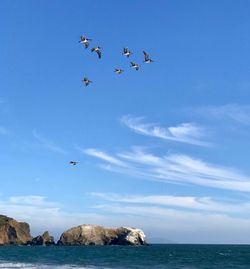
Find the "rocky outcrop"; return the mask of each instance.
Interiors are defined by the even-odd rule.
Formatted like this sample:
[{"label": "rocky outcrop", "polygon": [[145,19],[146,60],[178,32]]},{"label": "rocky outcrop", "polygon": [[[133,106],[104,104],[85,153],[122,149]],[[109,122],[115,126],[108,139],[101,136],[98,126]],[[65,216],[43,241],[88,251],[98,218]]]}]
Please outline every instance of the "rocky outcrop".
[{"label": "rocky outcrop", "polygon": [[64,232],[61,236],[58,242],[59,245],[142,245],[146,244],[145,235],[143,231],[139,229],[127,227],[114,228],[105,228],[101,226],[91,225],[82,225],[70,229]]},{"label": "rocky outcrop", "polygon": [[43,234],[33,238],[30,242],[27,243],[30,245],[41,245],[46,246],[55,245],[54,237],[49,235],[49,232],[47,231],[43,233]]},{"label": "rocky outcrop", "polygon": [[[113,228],[106,228],[101,226],[93,225],[82,225],[70,229],[64,232],[61,236],[57,244],[60,245],[143,245],[147,244],[145,240],[145,235],[143,231],[139,229],[127,227]],[[54,239],[47,231],[40,235],[34,238],[30,234],[30,228],[28,223],[23,222],[19,222],[13,219],[3,215],[0,215],[0,245],[40,245],[47,246],[55,244]]]},{"label": "rocky outcrop", "polygon": [[28,244],[26,243],[32,239],[32,238],[30,234],[30,229],[29,224],[28,224],[24,222],[18,222],[15,220],[6,216],[2,215],[0,215],[0,245],[23,245]]}]

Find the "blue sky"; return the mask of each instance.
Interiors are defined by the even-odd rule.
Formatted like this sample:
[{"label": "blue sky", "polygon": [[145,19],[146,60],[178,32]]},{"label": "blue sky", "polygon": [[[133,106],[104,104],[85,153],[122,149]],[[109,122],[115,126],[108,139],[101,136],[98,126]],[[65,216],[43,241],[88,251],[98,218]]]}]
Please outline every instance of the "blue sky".
[{"label": "blue sky", "polygon": [[[31,223],[33,236],[48,229],[56,236],[69,227],[85,223],[93,223],[108,226],[136,226],[144,230],[150,242],[213,243],[250,243],[250,169],[249,165],[250,143],[250,92],[249,68],[250,28],[250,2],[241,0],[201,1],[112,1],[35,1],[1,0],[0,7],[1,37],[0,86],[0,213]],[[89,47],[100,45],[103,49],[102,60],[78,43],[81,34],[93,39]],[[138,72],[130,68],[128,59],[121,54],[123,47],[128,47],[134,53],[130,59],[141,64],[141,68]],[[156,62],[150,64],[143,64],[143,50],[147,51]],[[80,82],[85,75],[94,82],[87,88]],[[113,72],[118,66],[126,71],[120,77]],[[80,163],[73,167],[67,163],[74,159]]]}]

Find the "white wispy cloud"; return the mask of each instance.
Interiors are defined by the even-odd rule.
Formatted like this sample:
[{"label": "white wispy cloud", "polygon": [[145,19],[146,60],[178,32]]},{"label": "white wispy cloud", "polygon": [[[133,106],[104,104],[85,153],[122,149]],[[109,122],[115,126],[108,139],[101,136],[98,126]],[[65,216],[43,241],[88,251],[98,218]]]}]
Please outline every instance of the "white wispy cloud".
[{"label": "white wispy cloud", "polygon": [[[166,183],[185,184],[193,184],[208,187],[237,191],[250,192],[250,176],[245,175],[233,168],[220,166],[202,161],[202,160],[186,155],[180,154],[168,154],[164,156],[158,156],[154,154],[145,152],[141,150],[134,150],[129,152],[122,152],[115,155],[116,163],[113,162],[112,156],[107,154],[110,158],[103,158],[97,155],[89,154],[87,150],[85,153],[105,161],[108,166],[104,165],[103,168],[112,171],[141,177],[148,180],[158,181]],[[120,161],[124,166],[117,165]]]},{"label": "white wispy cloud", "polygon": [[44,196],[30,195],[26,195],[28,196],[12,196],[9,198],[9,202],[13,204],[27,205],[40,206],[55,206],[55,204],[53,203],[47,202],[47,198]]},{"label": "white wispy cloud", "polygon": [[47,139],[40,134],[35,130],[33,132],[33,136],[40,145],[45,148],[51,151],[62,154],[66,154],[67,153],[64,149],[57,145],[53,142]]},{"label": "white wispy cloud", "polygon": [[127,223],[133,221],[133,225],[139,225],[146,233],[150,237],[167,238],[174,242],[187,243],[248,243],[250,234],[249,228],[250,222],[249,218],[238,218],[219,213],[203,212],[193,212],[160,207],[158,206],[151,206],[139,205],[135,206],[123,204],[101,204],[95,208],[107,214],[114,214],[114,218],[123,220]]},{"label": "white wispy cloud", "polygon": [[126,163],[122,161],[117,158],[110,155],[104,152],[93,148],[89,148],[89,149],[82,150],[80,151],[88,155],[99,158],[100,159],[108,162],[109,163],[119,166],[124,167],[128,166],[127,165]]},{"label": "white wispy cloud", "polygon": [[115,193],[104,193],[94,192],[90,194],[98,198],[108,201],[118,203],[137,204],[161,206],[172,208],[172,207],[176,208],[180,208],[192,210],[215,212],[220,212],[227,213],[230,215],[249,212],[250,208],[250,203],[244,203],[239,201],[232,203],[233,202],[220,201],[216,200],[211,197],[206,197],[184,196],[162,195],[123,195]]},{"label": "white wispy cloud", "polygon": [[165,128],[161,127],[157,124],[148,123],[144,123],[143,120],[145,118],[139,117],[123,116],[121,119],[121,123],[128,127],[133,131],[139,134],[160,138],[166,140],[174,141],[201,146],[211,146],[211,144],[207,142],[200,140],[205,134],[205,129],[193,123],[183,123],[176,126],[172,126]]},{"label": "white wispy cloud", "polygon": [[0,199],[0,213],[6,215],[13,218],[19,221],[24,221],[29,223],[31,229],[32,235],[37,235],[42,233],[46,230],[50,231],[53,235],[57,237],[64,231],[69,228],[80,225],[86,223],[100,224],[105,222],[107,218],[101,214],[81,212],[77,212],[64,210],[60,204],[53,201],[49,201],[47,197],[34,195],[28,195],[26,196],[13,196],[6,199],[2,197]]},{"label": "white wispy cloud", "polygon": [[237,123],[248,125],[250,124],[250,105],[229,104],[225,104],[227,105],[215,106],[206,106],[194,108],[189,109],[189,111],[193,112],[207,118],[211,119],[216,119],[226,121],[224,120],[230,121],[239,122]]}]

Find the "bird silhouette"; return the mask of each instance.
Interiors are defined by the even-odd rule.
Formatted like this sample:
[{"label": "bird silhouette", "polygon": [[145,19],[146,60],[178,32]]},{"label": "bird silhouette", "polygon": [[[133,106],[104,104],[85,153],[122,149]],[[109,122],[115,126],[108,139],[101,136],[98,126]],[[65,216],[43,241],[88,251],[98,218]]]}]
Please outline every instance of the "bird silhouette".
[{"label": "bird silhouette", "polygon": [[91,82],[92,84],[92,81],[85,77],[84,78],[82,81],[85,85],[86,86],[88,86]]},{"label": "bird silhouette", "polygon": [[69,164],[74,166],[79,163],[75,161],[70,161]]},{"label": "bird silhouette", "polygon": [[98,54],[98,58],[101,59],[101,50],[100,52],[101,47],[97,46],[99,47],[95,47],[91,49],[92,52],[96,52]]},{"label": "bird silhouette", "polygon": [[129,62],[131,63],[131,67],[138,71],[140,66],[139,65],[139,64],[133,62]]},{"label": "bird silhouette", "polygon": [[129,48],[125,48],[124,47],[123,52],[122,54],[128,57],[133,53],[127,49]]},{"label": "bird silhouette", "polygon": [[89,40],[90,41],[92,40],[82,35],[81,37],[80,35],[80,39],[79,43],[83,44],[85,47],[86,48],[88,48],[89,44]]},{"label": "bird silhouette", "polygon": [[120,74],[124,72],[124,70],[120,69],[117,68],[117,70],[116,68],[114,72],[118,74]]},{"label": "bird silhouette", "polygon": [[150,63],[154,61],[149,57],[149,54],[144,51],[143,50],[144,58],[144,62],[146,63]]}]

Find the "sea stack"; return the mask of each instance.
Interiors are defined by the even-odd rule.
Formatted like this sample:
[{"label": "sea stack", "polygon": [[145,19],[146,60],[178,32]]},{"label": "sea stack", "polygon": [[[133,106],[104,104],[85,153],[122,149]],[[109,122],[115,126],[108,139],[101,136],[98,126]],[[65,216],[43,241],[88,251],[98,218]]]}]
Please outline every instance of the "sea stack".
[{"label": "sea stack", "polygon": [[64,232],[61,236],[58,242],[58,245],[146,245],[145,236],[144,232],[140,229],[127,227],[113,228],[106,228],[101,226],[84,224],[70,229]]},{"label": "sea stack", "polygon": [[40,246],[38,245],[46,246],[55,245],[54,238],[52,235],[51,237],[48,231],[44,232],[43,234],[33,238],[30,242],[27,243],[30,245]]},{"label": "sea stack", "polygon": [[0,245],[26,245],[28,241],[30,241],[32,238],[30,234],[30,228],[28,223],[23,222],[19,222],[13,219],[3,215],[0,215]]}]

